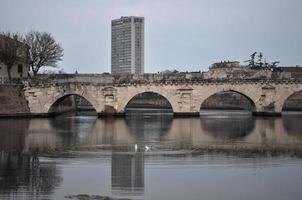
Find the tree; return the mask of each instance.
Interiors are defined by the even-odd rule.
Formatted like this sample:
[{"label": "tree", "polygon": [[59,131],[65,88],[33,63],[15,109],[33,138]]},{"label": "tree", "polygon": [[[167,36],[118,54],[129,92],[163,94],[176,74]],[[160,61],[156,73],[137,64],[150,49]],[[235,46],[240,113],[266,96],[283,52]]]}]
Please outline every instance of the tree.
[{"label": "tree", "polygon": [[263,62],[262,61],[263,55],[261,51],[258,56],[258,61],[257,65],[258,65],[260,69],[263,67]]},{"label": "tree", "polygon": [[21,35],[17,33],[13,33],[7,32],[8,33],[3,33],[1,34],[0,43],[0,61],[6,65],[7,72],[9,80],[10,82],[11,80],[11,70],[18,58],[18,51],[24,44],[20,41],[22,40],[22,36]]},{"label": "tree", "polygon": [[248,62],[249,64],[247,65],[253,68],[255,67],[255,57],[257,53],[258,52],[254,52],[254,53],[250,55],[250,59],[246,61],[243,62]]},{"label": "tree", "polygon": [[[250,54],[250,59],[246,61],[243,62],[249,62],[248,66],[249,66],[253,69],[263,69],[263,68],[267,69],[271,69],[273,71],[277,71],[281,68],[277,69],[277,64],[281,63],[279,61],[275,61],[270,64],[271,63],[267,62],[266,57],[264,57],[264,62],[262,62],[263,56],[262,52],[258,52],[260,53],[258,55],[257,52],[254,52],[251,56]],[[255,62],[255,57],[257,56],[258,58],[258,62]]]},{"label": "tree", "polygon": [[66,73],[63,69],[57,68],[58,69],[53,70],[55,69],[44,69],[42,72],[42,74],[66,74]]},{"label": "tree", "polygon": [[43,67],[52,67],[56,68],[57,66],[57,62],[62,60],[63,54],[63,49],[55,40],[51,35],[51,34],[45,32],[31,31],[26,35],[25,40],[27,44],[30,48],[29,52],[30,56],[30,67],[34,75],[36,75],[42,66]]}]

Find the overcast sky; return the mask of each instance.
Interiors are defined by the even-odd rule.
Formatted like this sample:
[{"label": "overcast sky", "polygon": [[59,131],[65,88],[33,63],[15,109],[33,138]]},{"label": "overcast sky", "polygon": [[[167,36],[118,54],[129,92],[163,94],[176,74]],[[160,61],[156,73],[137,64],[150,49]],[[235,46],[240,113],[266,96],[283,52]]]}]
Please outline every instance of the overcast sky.
[{"label": "overcast sky", "polygon": [[241,62],[249,58],[249,55],[255,51],[262,51],[269,61],[279,60],[282,65],[302,65],[302,0],[297,0],[0,0],[0,31],[8,31],[25,33],[34,30],[50,32],[64,48],[64,60],[58,64],[67,72],[73,72],[77,70],[81,73],[95,73],[110,72],[111,60],[111,20],[123,16],[145,16],[145,72],[153,72],[176,69],[182,71],[192,71],[207,70],[212,63],[224,60],[237,60]]}]

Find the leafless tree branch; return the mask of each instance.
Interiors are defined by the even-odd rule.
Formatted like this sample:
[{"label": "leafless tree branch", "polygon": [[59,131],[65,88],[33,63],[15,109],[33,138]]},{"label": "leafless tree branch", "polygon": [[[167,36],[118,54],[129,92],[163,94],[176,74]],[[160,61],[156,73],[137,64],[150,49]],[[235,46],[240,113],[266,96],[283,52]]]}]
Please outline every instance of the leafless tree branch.
[{"label": "leafless tree branch", "polygon": [[27,45],[29,45],[30,49],[30,66],[33,73],[35,75],[37,74],[41,67],[57,67],[57,62],[62,60],[63,54],[63,49],[59,44],[55,42],[55,40],[51,35],[51,34],[44,32],[32,31],[27,34],[25,38]]}]

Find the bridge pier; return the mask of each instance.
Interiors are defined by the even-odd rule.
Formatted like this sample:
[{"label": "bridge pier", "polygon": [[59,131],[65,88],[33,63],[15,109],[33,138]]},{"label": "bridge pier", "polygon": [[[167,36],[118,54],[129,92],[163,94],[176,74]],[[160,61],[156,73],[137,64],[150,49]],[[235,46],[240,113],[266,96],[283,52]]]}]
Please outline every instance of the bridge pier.
[{"label": "bridge pier", "polygon": [[124,112],[120,113],[114,112],[116,113],[112,113],[100,112],[101,113],[97,113],[99,119],[100,118],[112,118],[123,117],[127,114]]},{"label": "bridge pier", "polygon": [[[200,112],[174,112],[173,115],[176,118],[181,118],[196,117],[200,117]],[[278,117],[282,116],[282,113],[280,112],[252,112],[253,117],[254,116],[271,117]],[[108,113],[100,112],[102,113],[98,113],[98,117],[100,118],[104,118],[113,117],[111,118],[120,117],[125,117],[126,113],[125,112],[121,113]]]},{"label": "bridge pier", "polygon": [[[20,115],[19,117],[37,118],[50,118],[64,113],[27,113],[23,115]],[[97,113],[98,118],[116,118],[125,117],[126,113],[124,112],[107,113],[103,112],[98,112],[100,113]],[[173,115],[176,118],[199,117],[200,117],[200,112],[174,112]],[[282,112],[257,112],[255,111],[251,113],[253,116],[272,117],[278,117],[282,116]],[[18,117],[18,116],[19,115],[14,115],[11,117]],[[5,116],[3,117],[7,117],[9,116]]]},{"label": "bridge pier", "polygon": [[[173,115],[175,118],[179,118],[194,117],[198,117],[200,116],[200,112],[174,112]],[[112,113],[100,112],[99,114],[98,112],[98,117],[101,118],[109,118],[107,117],[111,118],[120,117],[125,117],[126,113],[127,112],[118,112]]]},{"label": "bridge pier", "polygon": [[252,112],[252,115],[254,116],[258,116],[273,117],[278,117],[282,116],[282,113],[280,112]]},{"label": "bridge pier", "polygon": [[192,117],[198,117],[200,116],[200,112],[174,112],[173,115],[175,118],[179,118]]}]

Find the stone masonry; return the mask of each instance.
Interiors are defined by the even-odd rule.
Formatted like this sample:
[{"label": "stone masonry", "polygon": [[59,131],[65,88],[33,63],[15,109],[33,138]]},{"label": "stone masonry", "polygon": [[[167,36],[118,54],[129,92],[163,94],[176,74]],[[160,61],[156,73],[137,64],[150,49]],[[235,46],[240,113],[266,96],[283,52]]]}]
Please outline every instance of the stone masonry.
[{"label": "stone masonry", "polygon": [[99,115],[123,115],[128,102],[136,95],[146,92],[153,92],[161,95],[169,101],[175,115],[199,115],[201,104],[210,96],[223,91],[231,91],[236,92],[245,96],[253,103],[253,114],[280,115],[286,99],[295,92],[302,90],[302,80],[281,79],[275,80],[270,79],[258,80],[215,80],[193,79],[184,79],[172,80],[166,79],[147,81],[149,80],[119,81],[109,76],[100,75],[98,76],[78,76],[68,76],[59,78],[27,79],[23,80],[24,86],[25,98],[27,99],[31,114],[36,115],[47,115],[52,105],[59,99],[67,95],[75,94],[83,97],[89,101],[95,109]]}]

